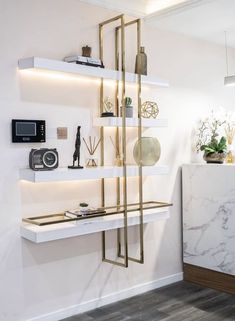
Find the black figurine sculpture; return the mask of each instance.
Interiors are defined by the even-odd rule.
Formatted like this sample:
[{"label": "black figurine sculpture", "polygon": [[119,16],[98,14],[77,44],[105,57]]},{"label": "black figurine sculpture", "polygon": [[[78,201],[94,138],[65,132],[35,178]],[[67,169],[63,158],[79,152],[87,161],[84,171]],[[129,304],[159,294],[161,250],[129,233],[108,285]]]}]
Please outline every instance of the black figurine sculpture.
[{"label": "black figurine sculpture", "polygon": [[[72,166],[68,166],[68,168],[73,169],[81,169],[84,167],[80,166],[80,148],[81,144],[80,133],[81,126],[78,126],[77,129],[75,145],[75,150],[73,154],[73,164]],[[76,160],[78,162],[77,167],[75,164]]]}]

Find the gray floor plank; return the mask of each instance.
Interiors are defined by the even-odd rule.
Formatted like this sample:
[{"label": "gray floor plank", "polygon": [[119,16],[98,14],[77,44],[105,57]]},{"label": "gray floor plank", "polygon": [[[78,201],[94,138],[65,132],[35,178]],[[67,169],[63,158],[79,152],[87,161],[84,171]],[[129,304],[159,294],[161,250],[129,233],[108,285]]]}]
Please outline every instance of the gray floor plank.
[{"label": "gray floor plank", "polygon": [[154,290],[148,292],[134,297],[93,310],[86,313],[71,317],[63,320],[64,321],[235,321],[235,296],[199,286],[194,284],[182,281],[169,286]]}]

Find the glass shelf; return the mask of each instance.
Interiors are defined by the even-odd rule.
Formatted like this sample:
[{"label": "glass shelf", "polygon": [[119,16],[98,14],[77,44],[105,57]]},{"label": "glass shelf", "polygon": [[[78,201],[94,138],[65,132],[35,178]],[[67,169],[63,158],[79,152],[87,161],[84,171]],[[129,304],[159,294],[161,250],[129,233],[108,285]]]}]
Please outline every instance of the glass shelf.
[{"label": "glass shelf", "polygon": [[[83,220],[87,220],[91,218],[98,217],[105,217],[111,215],[119,214],[123,214],[124,212],[124,207],[125,206],[121,205],[119,206],[120,207],[116,206],[105,207],[97,209],[97,213],[93,214],[79,215],[76,217],[72,218],[65,215],[65,213],[62,213],[46,215],[39,216],[27,218],[23,218],[23,222],[24,222],[40,226],[42,226],[61,223]],[[171,203],[167,203],[155,201],[150,201],[148,202],[144,202],[143,205],[143,210],[145,210],[159,208],[172,206],[172,204]],[[134,203],[132,204],[128,204],[127,207],[127,212],[134,212],[140,210],[140,204],[138,203]]]}]

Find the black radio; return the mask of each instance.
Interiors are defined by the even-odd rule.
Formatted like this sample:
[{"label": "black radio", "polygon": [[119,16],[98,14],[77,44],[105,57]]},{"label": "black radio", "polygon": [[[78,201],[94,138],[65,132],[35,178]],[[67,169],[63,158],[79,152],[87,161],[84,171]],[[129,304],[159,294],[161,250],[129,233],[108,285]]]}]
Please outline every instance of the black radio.
[{"label": "black radio", "polygon": [[40,148],[42,149],[33,149],[30,151],[29,158],[29,166],[32,170],[39,171],[48,170],[52,170],[58,167],[58,153],[56,149]]},{"label": "black radio", "polygon": [[12,142],[15,143],[29,143],[33,142],[34,143],[39,142],[37,143],[42,143],[46,141],[46,124],[45,120],[28,120],[16,119],[12,119]]}]

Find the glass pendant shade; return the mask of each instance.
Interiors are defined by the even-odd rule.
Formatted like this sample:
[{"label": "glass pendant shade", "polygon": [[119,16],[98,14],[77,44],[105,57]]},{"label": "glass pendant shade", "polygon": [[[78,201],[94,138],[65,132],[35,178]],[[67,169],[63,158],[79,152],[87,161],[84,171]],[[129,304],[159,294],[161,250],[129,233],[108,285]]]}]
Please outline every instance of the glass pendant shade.
[{"label": "glass pendant shade", "polygon": [[226,66],[227,76],[224,77],[224,85],[227,86],[235,86],[235,75],[229,76],[229,69],[228,58],[228,54],[227,37],[227,33],[225,30],[224,34],[225,38],[225,46],[226,62]]}]

